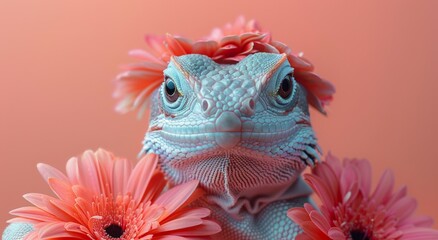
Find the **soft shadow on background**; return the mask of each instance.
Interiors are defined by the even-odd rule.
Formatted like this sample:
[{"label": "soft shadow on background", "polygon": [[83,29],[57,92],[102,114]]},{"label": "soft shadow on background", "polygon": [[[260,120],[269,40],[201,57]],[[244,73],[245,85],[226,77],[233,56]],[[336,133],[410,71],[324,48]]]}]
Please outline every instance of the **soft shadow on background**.
[{"label": "soft shadow on background", "polygon": [[239,14],[258,19],[262,26],[272,32],[274,38],[287,44],[296,52],[302,51],[316,66],[316,72],[334,83],[338,89],[327,118],[312,111],[313,123],[324,151],[340,156],[367,158],[372,161],[375,179],[388,167],[394,170],[398,187],[407,184],[410,194],[418,199],[419,213],[431,215],[438,221],[438,192],[436,184],[438,177],[438,107],[436,96],[438,89],[438,14],[438,1],[346,1],[295,2],[291,1],[175,1],[164,3],[149,1],[50,1],[46,0],[30,1],[5,0],[0,2],[0,179],[1,184],[0,229],[4,229],[9,210],[28,204],[20,197],[27,192],[50,192],[36,169],[36,163],[44,162],[63,169],[67,159],[87,149],[105,148],[134,160],[141,147],[141,143],[146,127],[146,122],[137,120],[135,114],[119,115],[114,112],[115,101],[111,98],[112,86],[111,81],[118,72],[121,64],[135,61],[126,55],[129,49],[144,47],[143,38],[145,33],[175,33],[194,38],[208,34],[212,28],[234,20]]}]

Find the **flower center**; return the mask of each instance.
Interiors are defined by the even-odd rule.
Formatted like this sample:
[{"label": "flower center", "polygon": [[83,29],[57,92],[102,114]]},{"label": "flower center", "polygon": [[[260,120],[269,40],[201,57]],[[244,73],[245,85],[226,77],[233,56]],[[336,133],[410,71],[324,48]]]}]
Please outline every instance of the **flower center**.
[{"label": "flower center", "polygon": [[116,224],[113,223],[113,224],[107,226],[105,229],[106,234],[112,238],[119,238],[123,235],[124,231],[122,227],[120,225]]},{"label": "flower center", "polygon": [[361,230],[352,230],[350,233],[350,235],[352,239],[353,240],[371,240],[366,233]]}]

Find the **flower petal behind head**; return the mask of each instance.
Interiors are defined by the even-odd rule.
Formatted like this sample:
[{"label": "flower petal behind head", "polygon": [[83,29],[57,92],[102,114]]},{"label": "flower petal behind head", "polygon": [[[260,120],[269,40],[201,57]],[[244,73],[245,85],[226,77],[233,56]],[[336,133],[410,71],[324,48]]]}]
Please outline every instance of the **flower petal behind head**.
[{"label": "flower petal behind head", "polygon": [[273,41],[269,32],[263,31],[255,20],[246,21],[241,15],[233,24],[228,24],[221,28],[215,28],[210,35],[202,39],[195,41],[185,38],[168,34],[164,36],[157,36],[147,35],[145,39],[149,52],[141,50],[133,50],[129,54],[140,59],[143,63],[139,64],[128,65],[123,73],[118,75],[115,81],[115,90],[113,96],[119,99],[116,109],[120,114],[139,109],[139,116],[148,115],[149,99],[153,91],[160,86],[164,79],[162,72],[166,67],[172,56],[179,56],[189,54],[202,54],[219,63],[232,64],[240,61],[247,56],[258,52],[279,53],[286,53],[289,62],[294,69],[295,79],[306,89],[308,102],[312,106],[322,113],[326,113],[325,107],[332,101],[335,88],[331,83],[323,79],[313,72],[313,65],[306,59],[299,55],[294,54],[288,46],[278,41]]}]

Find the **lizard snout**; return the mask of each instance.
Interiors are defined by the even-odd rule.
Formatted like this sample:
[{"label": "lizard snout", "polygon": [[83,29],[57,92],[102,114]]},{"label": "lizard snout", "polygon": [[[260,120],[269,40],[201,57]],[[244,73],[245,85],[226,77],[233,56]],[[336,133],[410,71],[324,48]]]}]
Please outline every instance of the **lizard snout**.
[{"label": "lizard snout", "polygon": [[241,119],[233,112],[226,111],[221,113],[215,122],[215,140],[218,145],[225,149],[229,149],[235,146],[239,143],[241,139],[242,123]]}]

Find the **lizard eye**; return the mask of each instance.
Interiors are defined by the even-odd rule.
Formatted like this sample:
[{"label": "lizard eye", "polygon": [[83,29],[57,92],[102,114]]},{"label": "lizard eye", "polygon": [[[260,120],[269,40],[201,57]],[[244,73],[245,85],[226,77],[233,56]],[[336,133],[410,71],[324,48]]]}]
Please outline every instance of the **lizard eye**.
[{"label": "lizard eye", "polygon": [[169,77],[166,77],[164,86],[165,88],[165,95],[167,100],[172,103],[176,101],[179,97],[180,95],[178,91],[175,83],[174,80]]},{"label": "lizard eye", "polygon": [[293,87],[292,77],[291,74],[287,74],[280,84],[278,91],[279,92],[277,92],[280,97],[284,99],[288,99],[291,96]]}]

